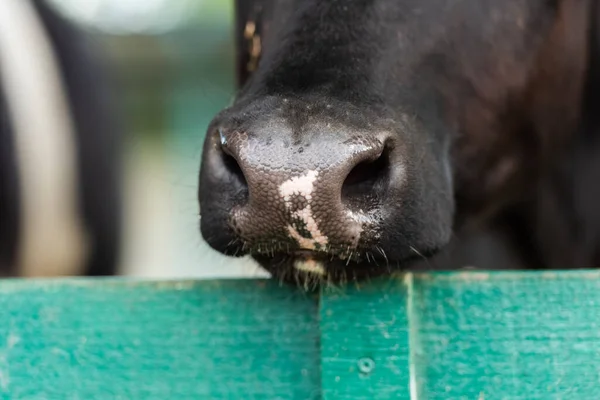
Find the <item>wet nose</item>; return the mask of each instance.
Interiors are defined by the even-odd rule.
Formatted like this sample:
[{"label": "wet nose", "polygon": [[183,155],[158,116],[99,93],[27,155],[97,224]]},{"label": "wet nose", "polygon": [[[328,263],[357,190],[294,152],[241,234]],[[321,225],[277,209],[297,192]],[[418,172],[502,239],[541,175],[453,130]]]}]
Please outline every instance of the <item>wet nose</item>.
[{"label": "wet nose", "polygon": [[389,147],[384,137],[351,135],[313,135],[311,139],[297,142],[278,138],[277,134],[234,132],[218,129],[205,155],[207,161],[202,168],[210,168],[203,174],[212,177],[211,187],[224,193],[212,196],[215,208],[227,208],[228,223],[238,237],[250,247],[281,250],[281,245],[288,249],[327,250],[334,248],[356,247],[373,229],[376,222],[372,217],[377,214],[392,171],[389,159]]}]

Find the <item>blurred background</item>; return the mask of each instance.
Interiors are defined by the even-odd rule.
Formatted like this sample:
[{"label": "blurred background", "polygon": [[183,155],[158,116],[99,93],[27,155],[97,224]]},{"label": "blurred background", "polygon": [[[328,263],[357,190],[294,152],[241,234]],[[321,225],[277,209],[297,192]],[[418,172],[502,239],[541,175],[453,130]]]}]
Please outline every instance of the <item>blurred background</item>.
[{"label": "blurred background", "polygon": [[121,263],[121,274],[148,277],[254,277],[265,275],[249,259],[230,259],[213,252],[201,239],[199,228],[197,186],[200,158],[206,128],[212,116],[231,101],[235,89],[233,27],[233,0],[51,0],[61,11],[103,44],[119,86],[125,97],[122,101],[127,125],[126,152],[126,198],[125,247]]}]

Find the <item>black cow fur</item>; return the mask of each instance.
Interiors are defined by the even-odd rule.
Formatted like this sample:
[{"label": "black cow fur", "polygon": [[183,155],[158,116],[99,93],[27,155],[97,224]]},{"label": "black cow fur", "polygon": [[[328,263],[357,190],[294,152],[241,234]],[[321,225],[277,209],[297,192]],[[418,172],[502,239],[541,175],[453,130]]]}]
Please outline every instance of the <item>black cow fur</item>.
[{"label": "black cow fur", "polygon": [[[226,254],[251,254],[269,269],[269,252],[277,253],[279,248],[256,249],[220,216],[229,212],[230,204],[212,190],[215,180],[207,160],[215,131],[232,132],[256,129],[254,122],[271,114],[280,98],[298,99],[298,104],[337,103],[358,115],[363,111],[366,119],[376,125],[370,110],[382,110],[386,117],[405,109],[423,124],[426,141],[450,149],[440,151],[429,166],[432,170],[447,157],[452,173],[452,234],[435,252],[425,246],[413,248],[421,263],[398,251],[405,239],[437,236],[418,228],[422,214],[415,218],[395,216],[384,229],[399,231],[394,243],[382,241],[377,245],[391,257],[391,267],[449,269],[471,266],[489,269],[518,268],[592,268],[600,262],[600,190],[595,182],[600,181],[600,118],[597,113],[600,96],[600,2],[593,0],[451,0],[349,0],[238,0],[236,10],[237,73],[240,90],[233,105],[216,116],[208,131],[199,189],[203,235],[214,248]],[[428,189],[427,202],[445,196],[443,188],[434,184]],[[270,132],[264,137],[276,137],[278,132]],[[415,140],[401,134],[400,140]]]}]

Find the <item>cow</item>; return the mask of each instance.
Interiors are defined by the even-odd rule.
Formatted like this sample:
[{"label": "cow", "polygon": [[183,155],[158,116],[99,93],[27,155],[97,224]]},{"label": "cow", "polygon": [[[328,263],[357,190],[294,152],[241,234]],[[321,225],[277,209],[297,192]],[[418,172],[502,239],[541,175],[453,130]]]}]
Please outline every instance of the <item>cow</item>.
[{"label": "cow", "polygon": [[403,271],[463,268],[508,269],[592,268],[600,264],[600,119],[595,112],[600,109],[600,1],[587,0],[238,0],[236,21],[237,69],[239,88],[232,103],[216,115],[208,127],[201,160],[198,193],[201,235],[214,250],[229,256],[251,255],[267,272],[283,281],[355,282]]},{"label": "cow", "polygon": [[0,6],[0,275],[5,277],[95,276],[112,275],[117,272],[120,248],[121,214],[121,122],[114,95],[109,88],[110,73],[98,46],[84,32],[44,0],[4,0]]}]

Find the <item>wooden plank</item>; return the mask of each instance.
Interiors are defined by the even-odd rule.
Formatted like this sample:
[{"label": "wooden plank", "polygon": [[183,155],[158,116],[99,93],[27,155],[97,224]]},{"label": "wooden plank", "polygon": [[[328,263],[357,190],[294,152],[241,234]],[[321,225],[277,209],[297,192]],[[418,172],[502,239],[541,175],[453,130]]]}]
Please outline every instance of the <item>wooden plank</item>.
[{"label": "wooden plank", "polygon": [[316,298],[264,281],[168,282],[133,282],[116,280],[16,281],[0,282],[0,399],[144,399],[318,399],[320,390],[317,303]]},{"label": "wooden plank", "polygon": [[596,272],[532,273],[472,273],[415,275],[410,313],[412,354],[416,385],[415,399],[486,399],[534,400],[539,399],[600,399],[600,274]]},{"label": "wooden plank", "polygon": [[[323,396],[327,399],[365,399],[369,398],[440,399],[595,399],[600,398],[600,273],[585,271],[547,273],[523,272],[410,274],[387,282],[378,282],[358,290],[353,288],[334,295],[323,294],[321,301],[321,340]],[[371,373],[360,373],[361,360],[366,361]]]},{"label": "wooden plank", "polygon": [[317,297],[263,280],[176,282],[137,282],[117,279],[97,280],[12,280],[0,282],[0,399],[168,399],[172,398],[313,399],[595,399],[600,398],[600,272],[581,271],[556,273],[528,272],[413,274],[338,291],[324,291],[317,306]]},{"label": "wooden plank", "polygon": [[409,342],[406,287],[402,280],[392,280],[362,287],[351,287],[342,293],[324,291],[320,307],[321,325],[322,387],[324,399],[410,399]]}]

